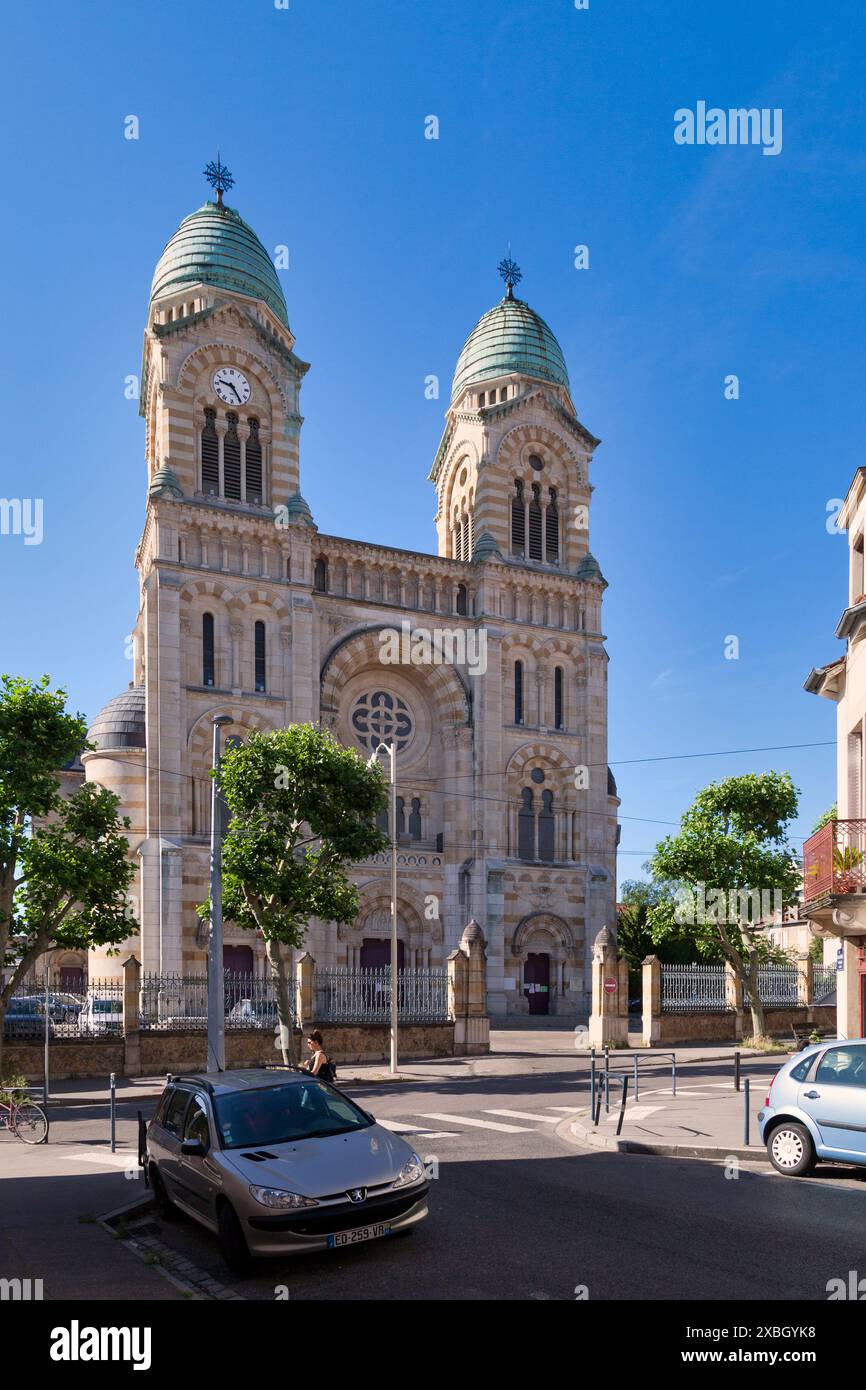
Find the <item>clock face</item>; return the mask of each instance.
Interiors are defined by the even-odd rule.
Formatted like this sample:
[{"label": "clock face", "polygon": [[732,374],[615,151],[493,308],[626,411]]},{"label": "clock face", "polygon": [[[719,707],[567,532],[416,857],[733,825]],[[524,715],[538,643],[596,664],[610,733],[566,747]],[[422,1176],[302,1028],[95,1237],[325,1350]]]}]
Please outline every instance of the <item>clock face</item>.
[{"label": "clock face", "polygon": [[221,400],[230,405],[245,405],[249,399],[251,394],[250,383],[241,371],[231,366],[226,366],[215,371],[213,378],[213,389]]}]

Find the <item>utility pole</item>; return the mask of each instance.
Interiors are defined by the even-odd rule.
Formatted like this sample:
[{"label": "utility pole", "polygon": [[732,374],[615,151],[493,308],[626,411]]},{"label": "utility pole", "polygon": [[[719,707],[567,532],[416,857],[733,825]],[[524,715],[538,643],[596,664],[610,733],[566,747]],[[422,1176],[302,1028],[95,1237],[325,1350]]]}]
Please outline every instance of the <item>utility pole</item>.
[{"label": "utility pole", "polygon": [[391,998],[390,1021],[390,1073],[396,1074],[398,1067],[398,998],[399,980],[398,957],[397,894],[397,847],[396,794],[396,742],[389,745],[379,742],[369,762],[378,761],[379,752],[385,751],[389,755],[390,771],[390,811],[389,816],[391,848]]},{"label": "utility pole", "polygon": [[217,776],[220,759],[220,729],[233,721],[228,716],[220,715],[213,718],[213,775],[211,801],[210,908],[210,929],[208,947],[207,989],[208,993],[207,1049],[207,1071],[217,1073],[225,1070],[225,1003],[223,951],[221,865],[222,851],[222,800],[219,790]]}]

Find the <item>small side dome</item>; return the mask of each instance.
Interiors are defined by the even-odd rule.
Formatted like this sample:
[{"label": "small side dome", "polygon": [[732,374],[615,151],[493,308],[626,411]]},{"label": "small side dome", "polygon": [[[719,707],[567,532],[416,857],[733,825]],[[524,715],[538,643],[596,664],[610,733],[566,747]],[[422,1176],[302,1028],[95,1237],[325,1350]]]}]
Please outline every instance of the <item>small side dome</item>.
[{"label": "small side dome", "polygon": [[482,563],[492,558],[502,558],[501,553],[492,534],[488,531],[484,531],[476,540],[472,558],[472,563]]},{"label": "small side dome", "polygon": [[298,490],[288,500],[285,505],[285,514],[289,523],[302,523],[312,527],[315,525],[310,507]]},{"label": "small side dome", "polygon": [[452,384],[452,403],[468,385],[513,373],[517,373],[568,387],[569,381],[562,350],[553,332],[541,317],[523,301],[507,296],[481,318],[466,341],[458,360]]},{"label": "small side dome", "polygon": [[146,749],[145,700],[144,686],[132,686],[108,701],[88,730],[88,740],[100,750],[127,748]]},{"label": "small side dome", "polygon": [[151,301],[180,290],[186,285],[205,283],[263,301],[288,330],[288,315],[285,298],[273,263],[265,248],[253,230],[234,209],[208,202],[184,219],[165,247],[155,269],[151,289]]},{"label": "small side dome", "polygon": [[155,473],[148,490],[150,497],[165,496],[180,500],[184,495],[178,478],[170,466],[163,464]]},{"label": "small side dome", "polygon": [[576,572],[576,577],[587,582],[597,582],[606,585],[602,571],[598,562],[592,554],[588,552],[581,561]]}]

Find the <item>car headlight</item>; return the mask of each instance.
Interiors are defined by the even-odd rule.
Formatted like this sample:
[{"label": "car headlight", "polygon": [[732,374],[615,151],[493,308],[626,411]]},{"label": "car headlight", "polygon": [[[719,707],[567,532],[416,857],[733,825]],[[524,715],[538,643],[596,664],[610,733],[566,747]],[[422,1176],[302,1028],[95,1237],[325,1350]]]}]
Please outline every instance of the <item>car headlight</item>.
[{"label": "car headlight", "polygon": [[411,1157],[403,1167],[393,1184],[394,1189],[413,1184],[422,1180],[425,1175],[425,1167],[422,1159],[414,1152]]},{"label": "car headlight", "polygon": [[318,1205],[317,1201],[287,1190],[254,1185],[250,1185],[250,1192],[256,1201],[269,1208],[281,1210],[314,1207]]}]

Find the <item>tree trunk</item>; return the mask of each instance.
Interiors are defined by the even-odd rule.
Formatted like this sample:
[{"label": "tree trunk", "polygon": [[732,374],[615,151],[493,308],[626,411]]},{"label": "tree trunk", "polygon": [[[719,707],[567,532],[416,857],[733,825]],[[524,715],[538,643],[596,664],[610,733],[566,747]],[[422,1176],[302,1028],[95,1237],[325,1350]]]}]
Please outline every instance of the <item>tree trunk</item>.
[{"label": "tree trunk", "polygon": [[265,939],[267,956],[275,989],[280,1029],[280,1048],[284,1065],[296,1066],[296,1061],[293,1018],[290,1002],[289,985],[279,942],[267,937]]},{"label": "tree trunk", "polygon": [[753,1028],[753,1037],[756,1039],[765,1037],[765,1013],[763,1004],[760,998],[760,994],[758,977],[759,963],[756,955],[750,955],[748,970],[744,983],[748,988],[749,1004]]}]

